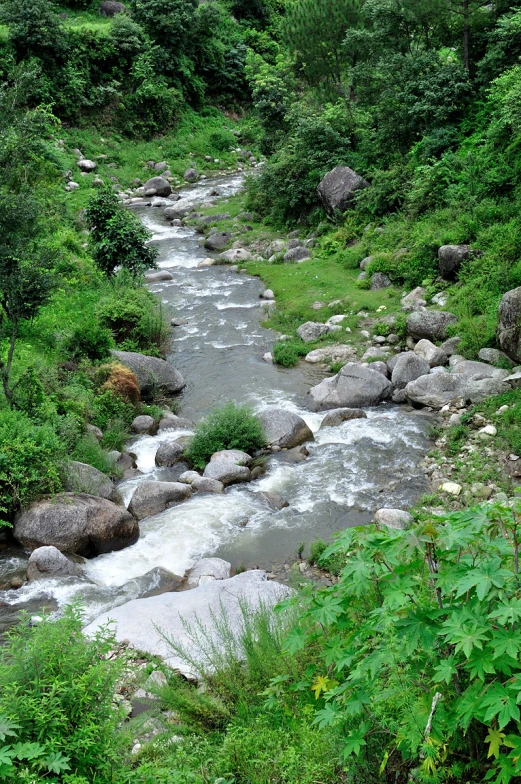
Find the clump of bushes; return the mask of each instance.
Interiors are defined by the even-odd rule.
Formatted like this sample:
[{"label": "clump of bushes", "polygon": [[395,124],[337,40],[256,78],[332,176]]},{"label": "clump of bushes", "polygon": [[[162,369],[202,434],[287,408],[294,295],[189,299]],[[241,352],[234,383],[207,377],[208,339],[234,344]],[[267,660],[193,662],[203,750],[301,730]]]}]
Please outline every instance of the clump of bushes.
[{"label": "clump of bushes", "polygon": [[115,643],[113,633],[106,629],[101,630],[91,639],[82,634],[82,617],[78,608],[69,607],[61,619],[52,622],[49,618],[34,626],[27,616],[9,633],[0,653],[0,780],[20,784],[42,781],[82,784],[95,781],[101,784],[110,784],[121,779],[114,777],[121,771],[122,737],[118,731],[121,716],[112,703],[114,692],[124,661],[121,657],[116,660],[105,658]]},{"label": "clump of bushes", "polygon": [[143,288],[132,285],[128,275],[121,275],[121,280],[116,280],[109,295],[102,300],[97,309],[97,316],[103,326],[109,329],[116,343],[121,350],[134,351],[144,351],[149,354],[158,354],[164,349],[169,333],[161,308],[152,294]]},{"label": "clump of bushes", "polygon": [[247,452],[258,449],[265,445],[265,438],[261,424],[250,408],[230,401],[222,407],[214,410],[196,427],[195,433],[185,453],[187,459],[196,469],[203,469],[215,452],[223,450],[238,449]]},{"label": "clump of bushes", "polygon": [[296,365],[301,357],[305,356],[308,352],[309,347],[306,346],[302,341],[296,340],[289,340],[276,342],[273,348],[273,358],[276,363],[288,368]]}]

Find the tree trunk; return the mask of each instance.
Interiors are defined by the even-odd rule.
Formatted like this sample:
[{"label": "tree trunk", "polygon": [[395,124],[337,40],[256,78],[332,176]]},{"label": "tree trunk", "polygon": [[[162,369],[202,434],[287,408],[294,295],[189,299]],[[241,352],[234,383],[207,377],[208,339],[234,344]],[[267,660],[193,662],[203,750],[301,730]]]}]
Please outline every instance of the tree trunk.
[{"label": "tree trunk", "polygon": [[463,5],[464,27],[464,60],[465,68],[468,75],[470,72],[470,25],[469,0],[464,0]]}]

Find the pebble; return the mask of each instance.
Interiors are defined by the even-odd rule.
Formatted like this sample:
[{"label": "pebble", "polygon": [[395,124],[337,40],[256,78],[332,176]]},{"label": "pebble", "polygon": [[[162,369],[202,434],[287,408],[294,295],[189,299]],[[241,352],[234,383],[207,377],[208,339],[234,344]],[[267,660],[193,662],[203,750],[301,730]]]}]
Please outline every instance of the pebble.
[{"label": "pebble", "polygon": [[509,406],[507,405],[502,405],[496,412],[496,414],[499,415],[504,413],[509,410]]},{"label": "pebble", "polygon": [[454,482],[446,482],[441,485],[439,489],[440,491],[458,498],[462,491],[462,486]]},{"label": "pebble", "polygon": [[497,428],[492,425],[488,425],[480,429],[479,433],[481,438],[485,437],[486,438],[492,437],[497,435]]}]

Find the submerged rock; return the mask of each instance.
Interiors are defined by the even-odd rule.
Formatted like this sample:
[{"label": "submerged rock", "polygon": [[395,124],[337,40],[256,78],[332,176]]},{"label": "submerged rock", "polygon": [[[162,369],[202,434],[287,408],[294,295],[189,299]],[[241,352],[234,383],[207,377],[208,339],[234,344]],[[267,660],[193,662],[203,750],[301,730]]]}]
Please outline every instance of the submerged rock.
[{"label": "submerged rock", "polygon": [[[268,610],[292,593],[291,589],[274,581],[269,581],[264,571],[255,570],[242,573],[232,578],[207,582],[189,591],[178,593],[168,593],[145,599],[137,599],[115,608],[101,615],[84,629],[86,636],[92,636],[110,620],[115,622],[114,630],[117,641],[128,640],[136,649],[164,659],[169,666],[188,677],[197,679],[201,672],[210,669],[207,652],[210,646],[224,653],[229,642],[224,640],[216,622],[224,617],[239,654],[241,633],[245,623],[245,613],[249,615],[262,606]],[[181,657],[168,643],[169,638],[186,651],[190,660]],[[190,634],[197,629],[203,630],[200,634]]]},{"label": "submerged rock", "polygon": [[356,419],[367,418],[367,414],[360,409],[346,408],[340,408],[326,414],[321,424],[321,429],[327,427],[336,427],[344,422]]},{"label": "submerged rock", "polygon": [[81,565],[72,561],[64,555],[54,546],[44,546],[36,549],[32,552],[27,565],[27,580],[32,581],[49,578],[68,576],[80,576],[84,573]]}]

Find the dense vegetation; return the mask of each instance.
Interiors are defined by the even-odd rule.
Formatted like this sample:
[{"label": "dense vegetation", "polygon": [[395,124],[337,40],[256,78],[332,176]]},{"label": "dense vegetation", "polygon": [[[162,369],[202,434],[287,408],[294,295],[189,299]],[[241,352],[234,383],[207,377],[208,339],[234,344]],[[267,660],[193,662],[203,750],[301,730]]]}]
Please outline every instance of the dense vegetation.
[{"label": "dense vegetation", "polygon": [[265,445],[265,439],[260,421],[248,407],[238,405],[231,401],[220,408],[214,410],[196,426],[195,432],[185,453],[186,459],[197,469],[204,469],[213,454],[222,450],[239,450],[251,453]]}]

